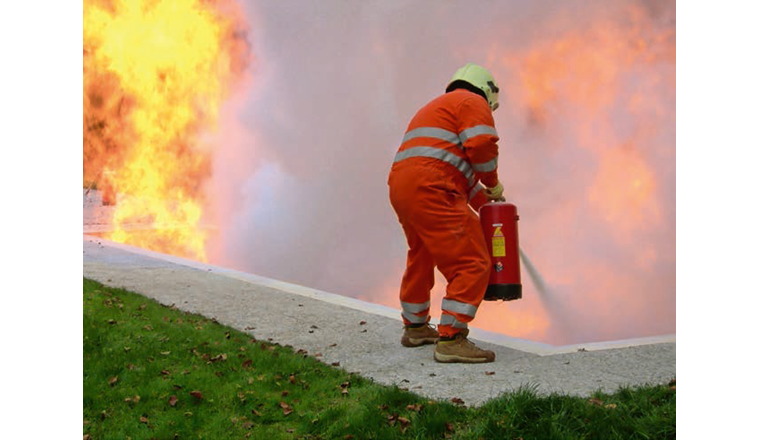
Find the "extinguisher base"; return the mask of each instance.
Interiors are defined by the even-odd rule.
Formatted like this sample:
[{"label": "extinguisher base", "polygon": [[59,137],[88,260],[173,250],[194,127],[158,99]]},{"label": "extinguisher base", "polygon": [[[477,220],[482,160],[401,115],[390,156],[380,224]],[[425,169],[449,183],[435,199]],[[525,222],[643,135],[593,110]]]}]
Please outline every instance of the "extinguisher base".
[{"label": "extinguisher base", "polygon": [[484,298],[485,301],[495,301],[499,300],[508,301],[520,299],[522,298],[522,284],[490,284],[487,288]]}]

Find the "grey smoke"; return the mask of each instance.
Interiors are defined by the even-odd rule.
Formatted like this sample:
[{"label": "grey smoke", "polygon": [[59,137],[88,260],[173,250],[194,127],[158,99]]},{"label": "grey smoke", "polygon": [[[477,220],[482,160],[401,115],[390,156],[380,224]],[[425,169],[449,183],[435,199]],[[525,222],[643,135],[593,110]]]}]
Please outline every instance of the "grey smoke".
[{"label": "grey smoke", "polygon": [[[409,119],[420,106],[442,92],[452,72],[468,61],[492,67],[505,91],[518,80],[493,54],[507,55],[534,43],[587,25],[599,16],[620,16],[624,21],[627,2],[585,1],[484,1],[480,2],[398,1],[368,2],[336,1],[304,2],[246,2],[253,56],[250,84],[226,109],[218,131],[209,141],[215,144],[214,178],[207,190],[213,204],[215,232],[208,251],[213,263],[353,297],[391,304],[405,265],[406,242],[387,198],[386,176]],[[553,294],[559,295],[574,328],[573,335],[555,325],[543,336],[547,342],[564,343],[649,335],[675,332],[675,90],[661,98],[665,112],[658,124],[641,136],[639,123],[623,107],[613,106],[611,131],[637,141],[637,153],[655,172],[662,228],[634,234],[637,243],[620,244],[604,220],[592,215],[584,191],[593,179],[597,158],[574,143],[572,109],[557,107],[543,126],[536,126],[519,97],[503,94],[501,108],[494,114],[500,137],[500,174],[509,198],[520,208],[520,243],[533,259]],[[675,2],[646,2],[646,8],[656,26],[674,26]],[[589,267],[616,274],[611,281],[598,282],[590,275],[565,285],[569,272]],[[525,282],[525,298],[509,306],[516,313],[523,307],[540,307],[532,284]],[[631,263],[646,246],[656,251],[655,265],[641,269]],[[632,69],[620,84],[636,89],[640,72]],[[667,79],[676,66],[667,61],[647,69],[661,69]]]}]

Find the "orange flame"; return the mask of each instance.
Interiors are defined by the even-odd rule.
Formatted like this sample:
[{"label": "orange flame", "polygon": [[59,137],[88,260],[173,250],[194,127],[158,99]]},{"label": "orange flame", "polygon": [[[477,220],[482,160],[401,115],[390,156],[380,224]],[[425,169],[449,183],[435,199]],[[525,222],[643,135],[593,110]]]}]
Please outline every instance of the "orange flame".
[{"label": "orange flame", "polygon": [[[658,21],[650,12],[637,4],[630,4],[623,15],[594,18],[586,25],[557,32],[547,32],[545,37],[524,48],[512,50],[495,49],[488,58],[497,77],[514,79],[504,82],[509,102],[505,106],[525,110],[525,124],[545,142],[548,152],[557,154],[568,145],[577,146],[575,153],[587,159],[588,172],[576,184],[582,192],[542,208],[542,218],[533,218],[533,244],[554,248],[558,245],[557,238],[578,245],[567,237],[556,237],[557,226],[578,217],[578,210],[587,209],[588,218],[609,229],[609,240],[633,250],[636,269],[651,270],[660,255],[656,243],[649,242],[646,234],[661,227],[664,220],[664,200],[658,199],[658,188],[664,175],[655,169],[653,157],[670,155],[676,146],[655,138],[658,129],[676,110],[667,107],[668,98],[652,93],[667,85],[675,92],[675,84],[668,82],[675,63],[675,27]],[[539,255],[536,259],[543,271],[551,274],[551,284],[575,287],[588,300],[579,302],[600,311],[615,308],[614,304],[635,302],[629,268],[607,267],[589,260],[580,265]],[[513,336],[542,340],[549,336],[565,342],[565,337],[548,334],[559,330],[550,326],[550,318],[533,298],[535,294],[523,271],[523,284],[529,289],[522,300],[510,305],[508,312],[489,306],[480,311],[473,325],[484,329],[505,332]],[[516,176],[521,170],[505,168],[504,175]],[[563,25],[562,18],[548,24],[556,30]],[[612,330],[610,322],[599,322],[600,327]],[[620,298],[612,298],[610,292],[620,292]],[[620,129],[621,120],[630,126]]]},{"label": "orange flame", "polygon": [[[86,0],[84,6],[84,185],[96,183],[106,197],[120,194],[109,239],[172,254],[206,261],[205,243],[206,234],[200,224],[204,205],[202,188],[211,171],[211,149],[197,141],[203,129],[214,129],[220,107],[249,61],[245,33],[241,31],[242,15],[230,2],[193,0],[122,0],[106,1]],[[134,231],[135,223],[152,232]]]}]

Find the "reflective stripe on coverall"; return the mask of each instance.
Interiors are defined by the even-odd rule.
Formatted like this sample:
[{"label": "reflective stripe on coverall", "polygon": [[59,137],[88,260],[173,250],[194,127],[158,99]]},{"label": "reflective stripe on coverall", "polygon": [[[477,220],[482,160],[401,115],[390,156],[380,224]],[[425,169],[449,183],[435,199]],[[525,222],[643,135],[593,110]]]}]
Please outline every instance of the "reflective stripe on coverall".
[{"label": "reflective stripe on coverall", "polygon": [[477,210],[486,200],[478,181],[491,188],[497,184],[498,139],[490,107],[482,97],[466,90],[456,90],[438,97],[419,110],[410,123],[394,161],[388,180],[391,202],[406,236],[409,247],[406,270],[402,279],[400,293],[402,315],[405,325],[429,322],[430,292],[434,283],[434,269],[436,265],[448,281],[439,328],[440,336],[450,337],[467,327],[467,323],[473,319],[485,293],[490,273],[490,258],[478,217],[468,204]]}]

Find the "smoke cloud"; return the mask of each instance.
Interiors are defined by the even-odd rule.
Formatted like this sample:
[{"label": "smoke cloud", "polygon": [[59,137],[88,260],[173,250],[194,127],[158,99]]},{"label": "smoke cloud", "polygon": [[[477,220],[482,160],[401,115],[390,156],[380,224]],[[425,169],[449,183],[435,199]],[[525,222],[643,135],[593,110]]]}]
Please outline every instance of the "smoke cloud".
[{"label": "smoke cloud", "polygon": [[[215,145],[213,178],[206,189],[212,204],[208,220],[215,227],[207,252],[212,263],[366,300],[398,307],[398,287],[405,265],[406,241],[388,200],[387,175],[406,126],[417,109],[442,92],[452,73],[468,61],[489,67],[501,86],[501,106],[494,116],[500,137],[499,171],[508,199],[519,207],[521,246],[546,282],[553,304],[542,300],[523,269],[524,299],[508,303],[483,303],[472,326],[556,344],[675,333],[675,2],[607,1],[476,2],[400,1],[368,2],[322,1],[318,2],[253,2],[246,4],[254,59],[247,88],[226,105],[216,134],[206,140]],[[438,313],[445,282],[439,274],[434,295],[433,313]]]}]

